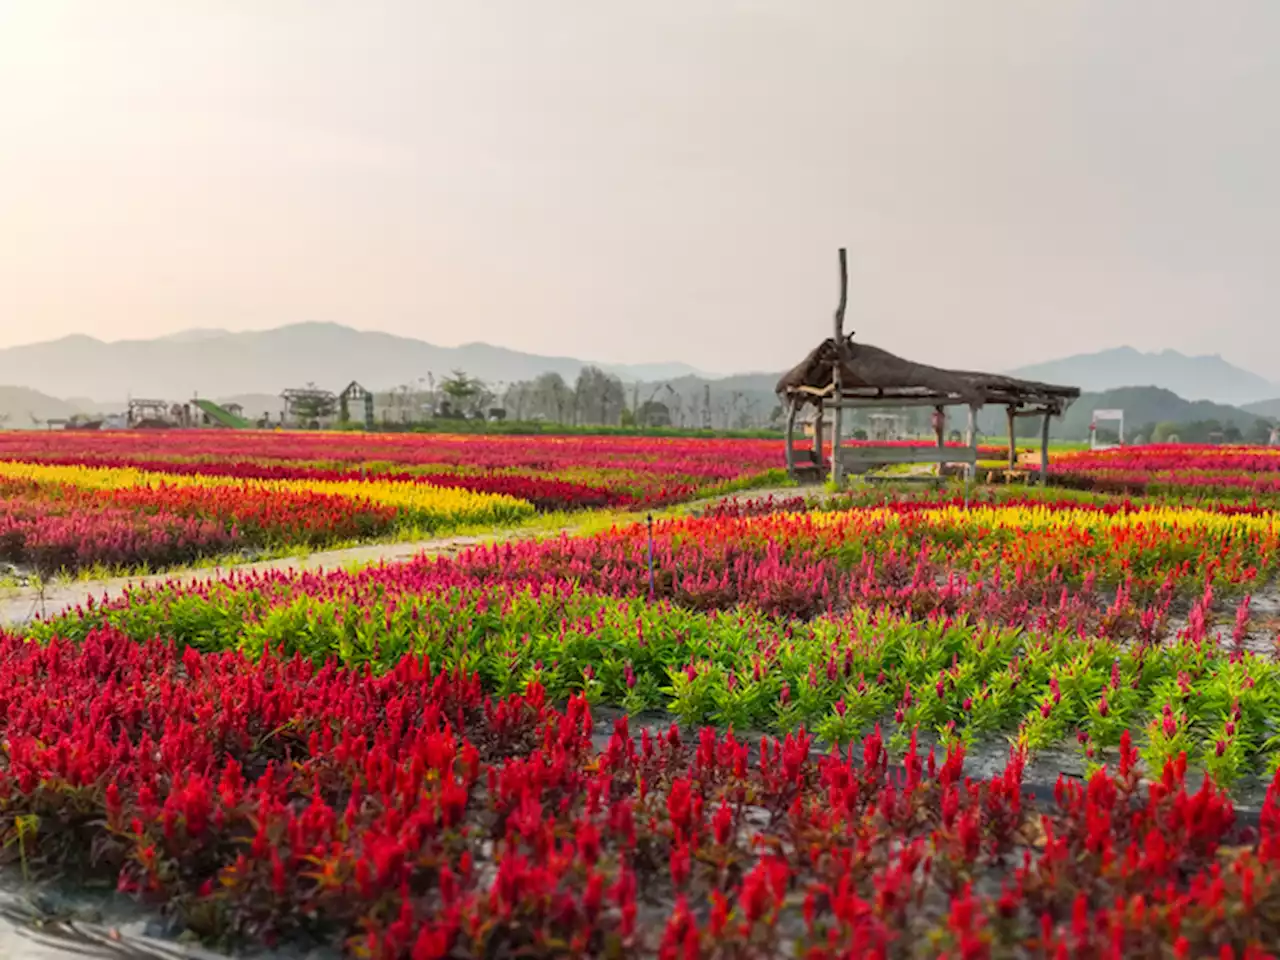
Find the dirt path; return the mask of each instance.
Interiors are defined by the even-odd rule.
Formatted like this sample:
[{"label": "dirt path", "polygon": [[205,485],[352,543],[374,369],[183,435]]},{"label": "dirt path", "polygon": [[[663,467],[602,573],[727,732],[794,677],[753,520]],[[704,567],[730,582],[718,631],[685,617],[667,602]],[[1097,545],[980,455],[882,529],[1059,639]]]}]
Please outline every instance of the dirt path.
[{"label": "dirt path", "polygon": [[[316,552],[303,557],[288,557],[223,566],[174,570],[153,575],[46,585],[42,590],[23,587],[0,591],[0,629],[17,627],[38,618],[54,616],[85,603],[91,598],[96,601],[117,599],[128,590],[174,582],[189,584],[216,580],[232,572],[257,572],[286,569],[320,571],[407,560],[420,555],[447,555],[469,547],[486,543],[525,540],[574,532],[579,526],[571,525],[558,529],[537,528],[500,530],[474,535],[453,536],[399,543],[370,544],[342,549]],[[731,503],[765,498],[788,499],[801,495],[818,499],[828,496],[821,488],[779,488],[750,490],[695,502],[682,507],[681,511],[699,511],[717,503]],[[583,514],[583,523],[590,519],[591,514]]]},{"label": "dirt path", "polygon": [[193,584],[219,579],[233,572],[260,572],[285,569],[323,571],[388,562],[404,561],[420,555],[447,555],[468,547],[490,542],[505,542],[559,534],[556,530],[522,530],[516,529],[483,535],[457,536],[400,543],[372,544],[336,550],[320,551],[301,557],[288,557],[216,567],[174,570],[153,575],[102,580],[75,581],[62,585],[48,585],[41,591],[26,587],[0,592],[0,628],[18,626],[40,617],[55,616],[91,599],[96,601],[116,599],[130,589],[172,583]]}]

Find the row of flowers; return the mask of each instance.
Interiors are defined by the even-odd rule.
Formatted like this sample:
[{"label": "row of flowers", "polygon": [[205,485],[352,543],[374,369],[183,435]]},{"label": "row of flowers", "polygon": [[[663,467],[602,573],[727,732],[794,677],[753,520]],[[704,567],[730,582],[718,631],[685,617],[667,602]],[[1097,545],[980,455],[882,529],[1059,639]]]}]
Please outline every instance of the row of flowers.
[{"label": "row of flowers", "polygon": [[1280,494],[1280,448],[1236,446],[1153,445],[1142,447],[1087,451],[1060,456],[1052,462],[1051,471],[1057,485],[1102,493],[1161,494],[1203,498],[1259,499],[1273,505]]},{"label": "row of flowers", "polygon": [[395,509],[355,499],[305,492],[269,492],[240,485],[213,488],[150,486],[96,489],[15,479],[0,480],[0,559],[46,575],[98,567],[138,569],[173,566],[233,551],[317,547],[389,534],[398,523]]},{"label": "row of flowers", "polygon": [[109,492],[159,490],[190,490],[214,499],[232,496],[259,498],[278,497],[285,505],[300,498],[347,502],[356,513],[368,506],[395,510],[402,525],[426,532],[469,524],[486,525],[516,522],[534,513],[530,503],[501,493],[483,493],[402,481],[375,479],[297,480],[245,479],[223,476],[183,475],[128,468],[55,465],[16,461],[0,461],[0,481],[5,481]]},{"label": "row of flowers", "polygon": [[95,434],[86,432],[0,435],[0,458],[69,465],[129,466],[165,472],[190,472],[290,479],[325,470],[327,479],[374,475],[513,495],[550,509],[671,503],[727,485],[779,477],[783,459],[780,441],[699,438],[450,436],[446,435],[283,434],[278,432],[154,431]]},{"label": "row of flowers", "polygon": [[67,873],[82,881],[104,880],[168,911],[180,927],[221,943],[329,942],[378,960],[489,956],[630,956],[672,959],[799,957],[1265,957],[1280,938],[1280,788],[1273,784],[1253,827],[1238,823],[1230,800],[1210,784],[1188,790],[1183,757],[1174,757],[1148,786],[1128,736],[1121,736],[1116,766],[1034,798],[1024,792],[1021,752],[995,777],[968,779],[961,747],[939,756],[910,744],[893,765],[877,730],[848,752],[816,755],[806,733],[748,744],[729,733],[632,732],[624,719],[602,731],[581,695],[556,710],[536,682],[512,696],[489,699],[476,676],[406,657],[383,675],[267,655],[203,654],[100,630],[77,644],[0,636],[0,855],[32,876]]},{"label": "row of flowers", "polygon": [[158,633],[207,651],[238,649],[254,655],[275,644],[314,660],[393,667],[402,656],[428,654],[438,663],[478,671],[489,690],[508,694],[536,682],[560,700],[574,692],[634,711],[664,707],[687,721],[783,730],[806,726],[831,742],[846,742],[879,721],[903,735],[918,725],[947,740],[1011,734],[1032,749],[1077,742],[1090,762],[1116,747],[1122,729],[1142,730],[1142,746],[1159,762],[1182,750],[1226,783],[1267,769],[1280,754],[1272,718],[1280,701],[1280,675],[1273,661],[1277,624],[1238,591],[1275,575],[1275,517],[1150,508],[1086,508],[1074,503],[985,505],[965,511],[941,501],[822,514],[717,515],[656,523],[651,550],[644,527],[628,527],[592,537],[476,548],[450,558],[328,574],[273,572],[234,575],[223,581],[169,586],[88,608],[34,628],[35,635],[82,638],[104,625],[144,640]]},{"label": "row of flowers", "polygon": [[[414,435],[232,431],[143,431],[100,433],[85,432],[0,434],[0,458],[69,466],[105,466],[167,473],[215,475],[262,479],[339,481],[372,477],[505,494],[531,502],[541,510],[664,505],[742,485],[758,485],[783,480],[783,446],[778,440],[690,438]],[[1002,457],[1002,448],[983,447],[982,456]],[[887,445],[924,445],[918,441],[890,441]]]},{"label": "row of flowers", "polygon": [[[178,460],[150,459],[134,457],[49,457],[27,462],[41,465],[142,471],[148,474],[181,477],[204,477],[243,480],[293,481],[329,483],[375,482],[401,484],[422,484],[437,488],[467,490],[479,493],[503,495],[528,502],[541,511],[637,506],[642,499],[625,491],[546,477],[507,473],[461,473],[409,471],[382,464],[362,468],[325,466],[298,462],[284,463],[272,460]],[[655,499],[679,499],[693,490],[685,484],[677,488],[661,488],[655,492]]]}]

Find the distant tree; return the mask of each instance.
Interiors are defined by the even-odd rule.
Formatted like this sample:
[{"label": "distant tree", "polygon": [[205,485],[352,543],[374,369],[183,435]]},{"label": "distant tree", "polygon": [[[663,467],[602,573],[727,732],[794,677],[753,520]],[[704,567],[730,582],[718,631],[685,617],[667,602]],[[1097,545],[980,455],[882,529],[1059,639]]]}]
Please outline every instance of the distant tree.
[{"label": "distant tree", "polygon": [[465,371],[455,369],[440,383],[440,390],[447,399],[448,407],[454,416],[483,416],[483,412],[493,398],[493,394],[482,380],[470,377]]},{"label": "distant tree", "polygon": [[640,427],[671,427],[672,419],[669,407],[661,401],[650,400],[642,403],[634,418]]},{"label": "distant tree", "polygon": [[625,390],[619,378],[606,373],[597,367],[588,365],[580,371],[574,387],[574,417],[576,423],[604,425],[620,423],[622,411],[626,408]]},{"label": "distant tree", "polygon": [[1262,419],[1255,419],[1245,435],[1246,442],[1259,445],[1266,445],[1270,442],[1270,438],[1272,427],[1271,423]]},{"label": "distant tree", "polygon": [[533,392],[532,403],[534,412],[553,422],[563,424],[569,422],[574,404],[574,392],[559,373],[550,372],[541,375],[533,381]]},{"label": "distant tree", "polygon": [[303,424],[314,424],[324,419],[334,416],[337,408],[338,401],[335,395],[329,392],[316,389],[314,385],[309,383],[306,388],[307,392],[294,398],[291,403],[293,415]]},{"label": "distant tree", "polygon": [[1163,421],[1156,424],[1151,433],[1151,443],[1160,444],[1172,442],[1170,437],[1179,434],[1181,428],[1178,423],[1170,421]]},{"label": "distant tree", "polygon": [[1239,427],[1234,423],[1230,423],[1225,425],[1222,431],[1224,441],[1228,443],[1240,443],[1243,439],[1243,434]]},{"label": "distant tree", "polygon": [[463,370],[455,369],[441,382],[440,389],[455,407],[465,408],[478,390],[474,380]]}]

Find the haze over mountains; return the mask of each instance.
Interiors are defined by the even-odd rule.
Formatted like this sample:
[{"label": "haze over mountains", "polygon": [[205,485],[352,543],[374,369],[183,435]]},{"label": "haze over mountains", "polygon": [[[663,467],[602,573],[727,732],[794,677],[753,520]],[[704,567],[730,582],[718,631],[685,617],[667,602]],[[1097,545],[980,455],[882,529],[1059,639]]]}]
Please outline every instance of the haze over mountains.
[{"label": "haze over mountains", "polygon": [[1126,346],[1093,353],[1076,355],[1020,368],[1011,372],[1016,375],[1047,382],[1079,386],[1082,390],[1094,392],[1129,386],[1158,386],[1169,390],[1188,400],[1205,400],[1235,405],[1257,402],[1280,396],[1280,386],[1257,374],[1233,365],[1218,355],[1188,356],[1173,350],[1145,353]]},{"label": "haze over mountains", "polygon": [[[224,399],[243,398],[251,411],[276,409],[274,400],[283,388],[311,384],[337,391],[353,379],[378,392],[421,381],[430,373],[439,380],[457,368],[497,386],[555,371],[571,383],[587,361],[570,357],[545,357],[481,343],[445,348],[414,339],[331,324],[302,323],[260,332],[236,333],[218,329],[192,329],[152,340],[105,342],[84,335],[0,350],[0,414],[9,413],[10,426],[24,426],[30,420],[119,407],[128,396],[183,400],[195,395]],[[1280,417],[1280,385],[1216,356],[1189,356],[1170,350],[1148,353],[1122,347],[1045,362],[1011,371],[1019,376],[1078,386],[1091,394],[1133,387],[1158,387],[1186,401],[1205,401],[1243,409],[1258,416]],[[639,387],[640,399],[659,394],[682,397],[687,410],[709,385],[714,406],[732,400],[764,417],[772,407],[777,372],[747,373],[715,378],[677,361],[666,363],[600,366]],[[1187,413],[1210,410],[1207,404],[1185,405]]]},{"label": "haze over mountains", "polygon": [[[544,357],[480,343],[445,348],[418,340],[327,323],[301,323],[265,331],[236,333],[210,329],[189,330],[157,339],[105,342],[86,336],[72,336],[53,341],[0,349],[0,384],[32,388],[54,396],[81,396],[114,403],[130,396],[181,400],[196,394],[207,397],[240,394],[278,394],[282,389],[310,384],[338,391],[353,379],[376,391],[413,383],[431,373],[439,381],[455,368],[490,382],[523,380],[551,370],[572,381],[587,361],[566,357]],[[688,364],[674,363],[599,366],[628,380],[647,380],[700,375]]]}]

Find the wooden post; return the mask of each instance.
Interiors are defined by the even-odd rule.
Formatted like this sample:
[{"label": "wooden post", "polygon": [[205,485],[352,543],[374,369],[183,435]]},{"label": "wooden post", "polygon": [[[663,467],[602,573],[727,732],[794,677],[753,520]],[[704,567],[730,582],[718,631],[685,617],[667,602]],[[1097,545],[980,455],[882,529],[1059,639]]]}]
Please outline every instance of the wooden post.
[{"label": "wooden post", "polygon": [[1015,409],[1012,405],[1006,408],[1008,427],[1009,444],[1008,457],[1008,465],[1010,471],[1015,470],[1017,465],[1016,442],[1016,420]]},{"label": "wooden post", "polygon": [[814,443],[813,462],[818,469],[819,477],[823,473],[825,464],[823,452],[824,440],[824,406],[820,398],[816,405],[816,417],[814,427]]},{"label": "wooden post", "polygon": [[1043,415],[1041,435],[1040,483],[1042,487],[1047,487],[1049,459],[1049,437],[1051,413],[1047,410]]},{"label": "wooden post", "polygon": [[831,480],[833,484],[839,486],[843,480],[843,469],[840,459],[840,446],[842,439],[842,376],[841,371],[844,341],[843,324],[847,303],[848,272],[847,267],[847,251],[842,246],[838,252],[840,290],[838,303],[833,320],[834,363],[833,368],[833,432],[832,443]]},{"label": "wooden post", "polygon": [[834,376],[834,392],[836,399],[833,410],[833,426],[831,472],[830,477],[833,484],[839,486],[843,480],[843,468],[840,458],[840,447],[842,435],[842,409],[840,401],[842,381],[839,360],[837,359]]},{"label": "wooden post", "polygon": [[788,474],[792,479],[796,479],[796,470],[794,440],[794,434],[799,403],[794,396],[789,403],[785,431],[785,461]]}]

